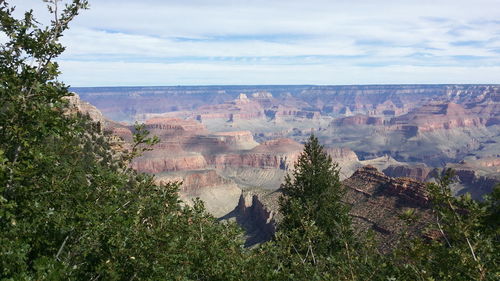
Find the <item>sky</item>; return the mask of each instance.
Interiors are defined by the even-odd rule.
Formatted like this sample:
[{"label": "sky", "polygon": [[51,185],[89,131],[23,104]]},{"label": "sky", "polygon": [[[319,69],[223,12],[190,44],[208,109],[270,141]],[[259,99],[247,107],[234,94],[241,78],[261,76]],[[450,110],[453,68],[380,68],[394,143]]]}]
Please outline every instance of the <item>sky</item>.
[{"label": "sky", "polygon": [[[500,83],[500,0],[133,0],[90,0],[90,9],[82,12],[71,24],[61,41],[68,49],[58,60],[62,71],[61,80],[73,86],[121,86],[303,84],[332,85],[365,84],[401,84]],[[48,19],[42,0],[9,0],[20,11],[33,8],[43,23]]]}]

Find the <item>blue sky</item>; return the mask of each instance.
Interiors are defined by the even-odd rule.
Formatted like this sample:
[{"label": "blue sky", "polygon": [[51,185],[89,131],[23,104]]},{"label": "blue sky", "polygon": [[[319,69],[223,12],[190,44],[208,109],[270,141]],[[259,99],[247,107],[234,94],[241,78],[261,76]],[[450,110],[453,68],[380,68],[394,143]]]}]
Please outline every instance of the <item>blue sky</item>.
[{"label": "blue sky", "polygon": [[[500,0],[260,0],[175,0],[91,0],[91,9],[82,13],[73,23],[63,39],[68,51],[58,60],[63,71],[62,80],[73,86],[183,85],[238,84],[377,84],[412,83],[500,83]],[[43,12],[42,0],[10,0],[21,10],[32,8]],[[40,18],[46,20],[46,14],[42,12]]]}]

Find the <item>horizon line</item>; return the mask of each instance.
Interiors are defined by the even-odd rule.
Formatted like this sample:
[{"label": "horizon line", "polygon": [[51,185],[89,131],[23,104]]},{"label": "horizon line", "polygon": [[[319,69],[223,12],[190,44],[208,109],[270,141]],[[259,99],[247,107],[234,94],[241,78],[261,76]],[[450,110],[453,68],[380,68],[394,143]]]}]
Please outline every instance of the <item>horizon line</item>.
[{"label": "horizon line", "polygon": [[376,83],[372,84],[206,84],[186,85],[188,84],[180,85],[182,84],[176,85],[119,85],[97,86],[69,86],[69,89],[84,88],[150,88],[173,87],[277,87],[281,86],[302,87],[335,87],[358,86],[427,86],[476,86],[500,86],[500,83],[393,83],[395,84],[387,83]]}]

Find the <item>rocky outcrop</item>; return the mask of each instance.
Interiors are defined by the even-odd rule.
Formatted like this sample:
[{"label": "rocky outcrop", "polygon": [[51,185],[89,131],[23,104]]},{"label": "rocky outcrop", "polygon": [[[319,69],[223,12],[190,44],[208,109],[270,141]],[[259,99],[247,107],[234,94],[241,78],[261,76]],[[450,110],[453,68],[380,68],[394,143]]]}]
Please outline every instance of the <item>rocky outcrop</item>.
[{"label": "rocky outcrop", "polygon": [[287,170],[292,167],[302,150],[302,145],[290,139],[279,139],[265,142],[248,151],[244,151],[236,153],[222,154],[218,154],[207,157],[209,164],[214,165],[217,169],[225,168],[229,166],[238,167],[245,166],[249,167],[268,168],[273,168]]},{"label": "rocky outcrop", "polygon": [[403,105],[398,106],[391,100],[386,100],[386,101],[382,103],[375,106],[374,110],[368,112],[368,115],[379,116],[398,116],[407,113],[407,108]]},{"label": "rocky outcrop", "polygon": [[273,96],[270,92],[264,91],[259,91],[261,92],[254,93],[251,95],[252,99],[258,103],[264,108],[270,108],[274,105],[278,103],[278,102]]},{"label": "rocky outcrop", "polygon": [[82,100],[78,94],[74,93],[73,94],[73,95],[66,98],[69,102],[70,106],[70,112],[74,113],[78,112],[84,115],[90,116],[88,117],[95,122],[99,122],[104,125],[105,123],[105,119],[101,111],[91,104],[87,102]]},{"label": "rocky outcrop", "polygon": [[461,195],[466,193],[470,193],[474,199],[478,200],[482,200],[483,196],[492,192],[493,188],[498,184],[500,184],[500,178],[499,174],[488,176],[481,175],[476,171],[471,169],[463,168],[454,168],[456,178],[456,182],[464,187],[456,190],[457,195]]},{"label": "rocky outcrop", "polygon": [[477,127],[485,125],[485,120],[471,113],[470,111],[466,110],[460,105],[450,102],[432,102],[422,106],[407,114],[391,119],[391,125],[397,129],[400,129],[404,131],[412,131],[420,133],[433,131],[443,129],[447,130],[462,127]]},{"label": "rocky outcrop", "polygon": [[[378,188],[377,192],[381,194],[400,197],[400,198],[405,204],[414,205],[421,207],[427,207],[429,202],[426,192],[425,184],[419,181],[409,178],[395,178],[389,177],[380,172],[374,166],[366,166],[357,170],[347,181],[347,183],[354,181],[361,181],[366,183],[375,184],[372,188]],[[373,196],[375,189],[370,190],[365,188],[365,192],[369,193]],[[347,185],[355,190],[354,187]],[[379,183],[382,186],[377,186]]]},{"label": "rocky outcrop", "polygon": [[264,118],[265,116],[264,110],[261,105],[257,102],[248,98],[246,95],[241,93],[235,100],[229,101],[222,104],[202,106],[197,109],[196,119],[202,122],[208,119],[221,118],[228,120],[226,121],[234,122],[241,119],[247,120],[250,119],[255,119]]},{"label": "rocky outcrop", "polygon": [[321,113],[318,111],[305,110],[294,107],[287,106],[281,105],[277,105],[265,110],[266,116],[276,120],[291,119],[295,118],[302,119],[318,119],[321,117]]},{"label": "rocky outcrop", "polygon": [[[238,167],[249,167],[267,169],[279,169],[285,171],[289,171],[293,169],[295,164],[303,150],[303,145],[296,142],[290,139],[278,139],[265,142],[248,151],[240,151],[236,153],[224,153],[212,155],[206,155],[207,163],[218,169],[225,169],[229,167],[237,168]],[[333,161],[338,162],[346,173],[350,173],[351,166],[359,164],[358,158],[355,153],[348,148],[342,147],[324,149],[332,157]]]},{"label": "rocky outcrop", "polygon": [[391,165],[383,170],[383,173],[390,177],[406,177],[418,180],[423,182],[427,180],[429,174],[433,169],[424,164],[418,164],[414,165]]},{"label": "rocky outcrop", "polygon": [[198,134],[203,134],[207,133],[206,128],[200,123],[193,120],[185,120],[177,118],[155,118],[145,121],[145,128],[150,131],[154,135],[167,137],[176,136],[176,137],[189,134],[191,135]]},{"label": "rocky outcrop", "polygon": [[247,192],[243,192],[240,197],[237,205],[233,211],[222,218],[223,219],[234,219],[245,229],[246,235],[245,247],[249,247],[272,239],[276,231],[276,212],[277,208],[276,203],[281,193],[278,192],[265,194],[257,191],[251,191]]},{"label": "rocky outcrop", "polygon": [[195,170],[191,171],[187,171],[179,173],[169,173],[163,174],[158,176],[157,183],[178,182],[182,182],[180,192],[187,195],[194,195],[198,194],[200,190],[207,188],[217,187],[223,185],[232,184],[233,182],[218,175],[216,171],[212,170]]},{"label": "rocky outcrop", "polygon": [[170,182],[181,182],[182,184],[179,191],[180,199],[187,204],[192,204],[192,200],[198,198],[203,201],[208,212],[216,217],[220,217],[225,215],[233,210],[237,203],[242,190],[232,181],[221,177],[215,170],[196,170],[194,171],[187,171],[164,173],[157,175],[156,179],[159,184]]},{"label": "rocky outcrop", "polygon": [[[351,205],[351,209],[350,213],[353,218],[353,224],[356,231],[363,232],[373,230],[380,244],[380,248],[384,251],[389,251],[397,242],[401,237],[402,231],[408,231],[412,235],[421,235],[432,219],[425,184],[409,178],[392,178],[387,176],[380,172],[376,168],[369,166],[358,169],[349,179],[342,182],[347,188],[347,193],[344,198],[345,202]],[[413,209],[415,213],[417,220],[408,230],[406,225],[399,217],[406,209]]]},{"label": "rocky outcrop", "polygon": [[[373,230],[379,243],[382,251],[389,251],[401,237],[402,231],[409,231],[410,235],[423,235],[425,228],[429,226],[432,219],[425,184],[409,178],[390,178],[369,165],[357,170],[350,178],[343,181],[343,185],[348,191],[342,200],[351,206],[350,214],[353,219],[353,224],[357,233],[361,233]],[[236,217],[238,222],[246,229],[249,234],[248,246],[271,239],[275,230],[275,223],[281,220],[278,203],[281,194],[280,190],[266,193],[254,191],[243,193],[234,211],[224,218]],[[417,220],[409,229],[400,218],[401,213],[410,208],[414,210]]]},{"label": "rocky outcrop", "polygon": [[154,150],[156,151],[152,151],[146,152],[141,156],[133,160],[131,165],[133,169],[142,172],[155,174],[164,172],[188,170],[199,170],[207,167],[206,161],[203,155],[195,153],[186,153],[174,154],[169,151]]},{"label": "rocky outcrop", "polygon": [[358,114],[359,115],[345,117],[337,119],[331,123],[333,124],[331,125],[338,126],[351,126],[370,125],[381,125],[385,124],[383,118],[377,117],[371,117],[366,115],[362,115]]},{"label": "rocky outcrop", "polygon": [[182,145],[185,150],[198,152],[207,155],[212,155],[220,153],[243,150],[248,150],[253,148],[259,144],[255,141],[251,132],[247,131],[237,131],[235,132],[230,132],[214,133],[194,136],[188,139],[186,139]]},{"label": "rocky outcrop", "polygon": [[261,201],[258,195],[249,193],[245,193],[247,194],[242,194],[236,207],[237,212],[239,217],[239,222],[247,224],[251,223],[254,228],[258,229],[259,235],[260,240],[266,241],[271,239],[274,235],[276,230],[276,226],[274,216],[274,212],[268,209]]}]

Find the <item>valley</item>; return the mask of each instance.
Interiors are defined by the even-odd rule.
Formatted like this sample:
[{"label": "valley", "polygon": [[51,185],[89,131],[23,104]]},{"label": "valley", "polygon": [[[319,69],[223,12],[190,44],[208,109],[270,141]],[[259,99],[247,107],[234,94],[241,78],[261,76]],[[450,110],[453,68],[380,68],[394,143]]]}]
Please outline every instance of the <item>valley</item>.
[{"label": "valley", "polygon": [[360,168],[369,165],[387,176],[412,178],[419,181],[433,181],[447,166],[456,170],[456,182],[453,187],[454,194],[469,192],[477,199],[490,192],[495,184],[500,181],[500,85],[373,85],[369,86],[201,86],[155,87],[77,88],[71,89],[89,104],[83,110],[104,123],[106,130],[122,139],[122,146],[126,148],[131,143],[134,122],[145,123],[147,129],[161,140],[154,148],[133,161],[131,167],[139,171],[154,174],[158,182],[182,181],[181,198],[186,201],[198,197],[204,201],[208,211],[217,217],[226,216],[241,204],[242,193],[257,190],[261,199],[276,191],[302,151],[304,141],[314,132],[341,170],[341,179],[347,180]]}]

